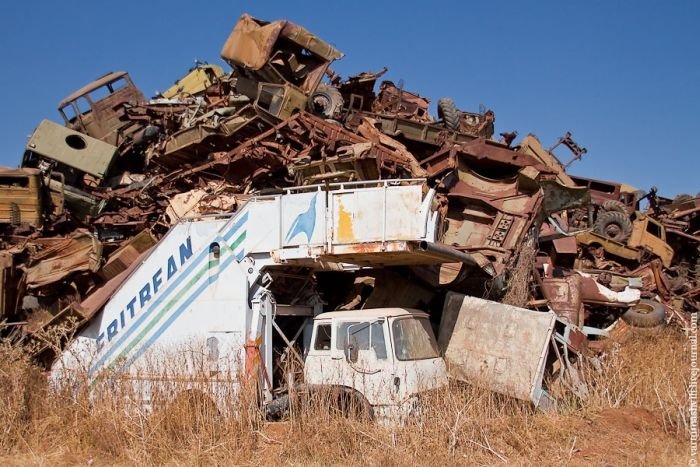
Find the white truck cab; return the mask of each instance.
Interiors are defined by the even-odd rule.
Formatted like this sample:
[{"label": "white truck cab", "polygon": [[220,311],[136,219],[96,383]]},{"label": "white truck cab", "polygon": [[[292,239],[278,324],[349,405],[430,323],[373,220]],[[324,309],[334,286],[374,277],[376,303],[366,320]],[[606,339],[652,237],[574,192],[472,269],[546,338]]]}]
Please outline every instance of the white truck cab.
[{"label": "white truck cab", "polygon": [[315,386],[348,388],[362,396],[378,418],[408,415],[415,405],[416,397],[418,393],[444,386],[447,382],[447,371],[427,314],[418,310],[399,308],[381,308],[362,310],[326,312],[315,317],[311,344],[305,360],[304,376],[306,385]]}]

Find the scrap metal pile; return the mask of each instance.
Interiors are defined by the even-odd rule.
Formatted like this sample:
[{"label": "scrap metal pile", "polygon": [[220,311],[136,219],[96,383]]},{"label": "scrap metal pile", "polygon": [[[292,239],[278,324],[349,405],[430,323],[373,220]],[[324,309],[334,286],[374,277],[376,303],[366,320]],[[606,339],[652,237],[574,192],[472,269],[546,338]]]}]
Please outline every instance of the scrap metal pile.
[{"label": "scrap metal pile", "polygon": [[[20,341],[36,335],[53,324],[70,322],[81,326],[104,303],[115,286],[173,224],[183,217],[234,212],[252,195],[276,192],[293,186],[380,179],[425,179],[425,189],[435,188],[442,218],[441,242],[469,255],[474,261],[442,265],[395,268],[372,265],[374,272],[359,270],[342,280],[320,273],[316,279],[329,309],[385,305],[421,307],[437,313],[448,290],[542,310],[551,309],[593,338],[628,324],[650,328],[673,320],[685,327],[688,313],[697,312],[700,295],[700,198],[685,197],[672,201],[619,184],[570,176],[552,151],[558,146],[569,148],[577,159],[587,152],[566,135],[553,148],[545,149],[533,134],[516,141],[517,132],[494,135],[495,113],[484,109],[476,113],[461,111],[448,97],[437,101],[437,118],[429,114],[429,100],[388,81],[377,82],[386,71],[364,72],[342,80],[329,66],[344,55],[302,27],[287,21],[264,22],[243,14],[220,53],[232,69],[226,72],[216,65],[199,64],[169,90],[148,100],[125,72],[109,73],[75,92],[58,104],[63,125],[43,120],[30,137],[19,169],[3,169],[0,175],[1,268],[0,311],[4,334]],[[650,208],[640,211],[642,201]],[[403,292],[398,305],[397,289]]]}]

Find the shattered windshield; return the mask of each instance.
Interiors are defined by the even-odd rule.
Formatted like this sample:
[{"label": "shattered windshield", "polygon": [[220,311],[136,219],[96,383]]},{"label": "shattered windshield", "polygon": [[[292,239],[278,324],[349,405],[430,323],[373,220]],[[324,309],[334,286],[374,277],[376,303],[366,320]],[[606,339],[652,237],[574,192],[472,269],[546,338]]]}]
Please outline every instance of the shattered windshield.
[{"label": "shattered windshield", "polygon": [[402,360],[417,360],[435,358],[439,356],[439,351],[438,346],[428,319],[424,318],[406,318],[394,320],[392,324],[392,334],[394,342],[394,348],[397,359]]}]

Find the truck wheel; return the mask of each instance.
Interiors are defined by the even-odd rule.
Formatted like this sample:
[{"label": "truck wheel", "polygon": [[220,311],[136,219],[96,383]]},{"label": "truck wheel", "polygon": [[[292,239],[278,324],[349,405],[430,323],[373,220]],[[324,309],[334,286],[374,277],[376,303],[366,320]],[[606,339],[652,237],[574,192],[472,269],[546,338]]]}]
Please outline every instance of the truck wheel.
[{"label": "truck wheel", "polygon": [[367,400],[363,396],[352,390],[343,390],[338,393],[337,406],[338,409],[341,414],[346,417],[358,420],[373,420],[373,411],[371,406]]},{"label": "truck wheel", "polygon": [[438,113],[438,117],[443,120],[444,123],[447,128],[452,131],[459,131],[461,126],[461,119],[460,114],[454,102],[451,98],[442,98],[437,102]]},{"label": "truck wheel", "polygon": [[614,211],[607,211],[600,214],[597,219],[594,226],[594,231],[599,234],[613,241],[622,242],[629,238],[632,232],[632,223],[625,213]]},{"label": "truck wheel", "polygon": [[318,85],[316,90],[311,96],[309,103],[311,110],[313,113],[326,119],[336,119],[342,111],[344,100],[338,88],[322,83]]},{"label": "truck wheel", "polygon": [[616,200],[606,200],[601,204],[602,209],[606,211],[613,211],[620,212],[626,214],[626,208],[624,204],[620,201]]},{"label": "truck wheel", "polygon": [[288,394],[285,394],[269,402],[266,406],[266,417],[270,420],[278,421],[281,420],[289,415],[290,405],[290,398]]},{"label": "truck wheel", "polygon": [[665,323],[665,308],[658,302],[647,299],[642,299],[639,303],[629,308],[621,317],[624,321],[632,326],[642,328],[652,328],[660,326]]}]

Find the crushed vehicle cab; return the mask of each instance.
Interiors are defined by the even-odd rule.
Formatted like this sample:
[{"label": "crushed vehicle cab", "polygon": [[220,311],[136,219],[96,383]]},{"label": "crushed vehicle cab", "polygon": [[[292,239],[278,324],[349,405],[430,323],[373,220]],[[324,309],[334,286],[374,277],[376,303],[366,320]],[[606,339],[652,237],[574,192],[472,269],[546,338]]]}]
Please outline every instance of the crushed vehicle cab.
[{"label": "crushed vehicle cab", "polygon": [[125,104],[136,103],[145,101],[143,93],[134,85],[127,72],[111,72],[88,84],[64,99],[59,104],[58,109],[67,127],[108,143],[115,146],[119,146],[129,132],[134,123],[125,118]]},{"label": "crushed vehicle cab", "polygon": [[52,198],[65,199],[65,203],[77,217],[83,219],[88,216],[95,216],[104,208],[105,202],[86,192],[91,188],[103,185],[118,158],[118,148],[108,143],[44,119],[31,135],[26,147],[21,166],[26,170],[37,169],[46,179],[46,184],[50,190]]},{"label": "crushed vehicle cab", "polygon": [[[582,232],[576,235],[576,241],[580,244],[596,248],[602,247],[606,252],[616,257],[637,262],[641,262],[645,255],[652,255],[659,258],[665,267],[670,267],[674,256],[674,250],[666,241],[666,232],[663,225],[647,215],[637,211],[630,220],[623,216],[612,217],[606,223],[598,225],[594,231]],[[627,239],[624,243],[615,239],[620,237],[619,232],[624,232],[623,239]]]},{"label": "crushed vehicle cab", "polygon": [[33,227],[39,228],[43,225],[44,215],[43,207],[44,201],[42,191],[42,179],[40,171],[35,169],[0,169],[0,224],[17,226],[21,224],[27,224]]},{"label": "crushed vehicle cab", "polygon": [[26,167],[18,169],[8,169],[0,168],[0,225],[15,228],[26,231],[27,228],[38,230],[44,228],[48,222],[53,221],[64,212],[64,190],[52,190],[52,181],[42,174],[41,170]]},{"label": "crushed vehicle cab", "polygon": [[592,205],[606,208],[604,210],[619,209],[631,215],[638,207],[638,203],[645,193],[631,186],[625,184],[575,176],[569,176],[578,186],[589,188],[591,195]]},{"label": "crushed vehicle cab", "polygon": [[[235,68],[236,91],[248,96],[254,102],[257,109],[277,119],[283,120],[300,110],[313,108],[311,97],[316,91],[331,62],[342,57],[343,54],[299,25],[283,20],[271,22],[262,21],[245,14],[239,20],[223,47],[221,53],[222,58]],[[323,105],[334,105],[329,101],[324,101]]]}]

